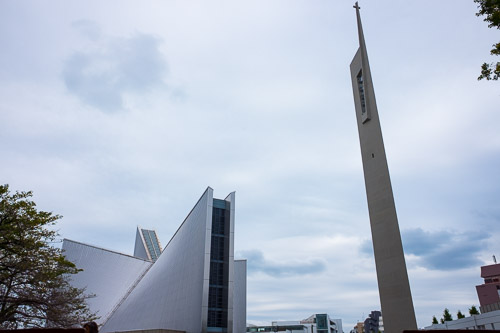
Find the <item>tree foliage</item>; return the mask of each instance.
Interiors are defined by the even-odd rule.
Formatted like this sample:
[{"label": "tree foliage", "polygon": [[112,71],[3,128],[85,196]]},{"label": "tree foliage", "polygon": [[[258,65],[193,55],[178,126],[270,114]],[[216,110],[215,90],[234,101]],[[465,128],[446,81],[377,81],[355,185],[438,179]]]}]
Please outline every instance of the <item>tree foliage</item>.
[{"label": "tree foliage", "polygon": [[432,324],[438,324],[438,320],[437,320],[436,316],[433,316],[432,320]]},{"label": "tree foliage", "polygon": [[[478,16],[484,16],[484,21],[488,23],[488,28],[495,28],[500,29],[500,0],[474,0],[474,2],[478,4],[479,11],[475,14]],[[484,63],[481,67],[481,74],[478,78],[478,80],[486,79],[487,80],[498,80],[500,77],[500,61],[495,63]],[[491,55],[500,55],[500,42],[493,45],[491,52],[490,50]]]},{"label": "tree foliage", "polygon": [[457,319],[461,319],[466,317],[464,316],[466,315],[462,314],[461,310],[458,310],[457,315]]},{"label": "tree foliage", "polygon": [[447,308],[445,308],[443,312],[443,321],[453,321],[453,317],[452,316]]},{"label": "tree foliage", "polygon": [[472,305],[470,309],[469,307],[469,314],[472,315],[478,315],[480,314],[475,305]]},{"label": "tree foliage", "polygon": [[29,199],[33,196],[31,192],[18,192],[10,194],[8,185],[0,185],[0,328],[12,329],[19,328],[44,327],[66,327],[79,326],[84,321],[92,320],[96,317],[90,312],[86,304],[86,299],[91,296],[84,294],[84,290],[71,287],[68,281],[68,276],[79,271],[73,264],[65,259],[61,250],[52,246],[58,236],[57,232],[49,229],[61,217],[50,212],[37,211],[35,203]]}]

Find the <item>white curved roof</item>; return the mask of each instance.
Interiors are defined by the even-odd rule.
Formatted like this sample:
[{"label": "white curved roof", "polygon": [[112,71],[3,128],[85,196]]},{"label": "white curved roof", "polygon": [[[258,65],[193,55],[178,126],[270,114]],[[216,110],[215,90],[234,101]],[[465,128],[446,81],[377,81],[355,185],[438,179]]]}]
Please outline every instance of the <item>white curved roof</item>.
[{"label": "white curved roof", "polygon": [[67,259],[75,264],[77,268],[84,270],[75,275],[70,276],[72,286],[80,288],[86,288],[86,293],[91,294],[95,294],[96,296],[87,300],[89,306],[92,312],[96,312],[100,318],[97,322],[102,323],[123,298],[136,284],[153,263],[142,259],[71,240],[64,239],[62,248]]}]

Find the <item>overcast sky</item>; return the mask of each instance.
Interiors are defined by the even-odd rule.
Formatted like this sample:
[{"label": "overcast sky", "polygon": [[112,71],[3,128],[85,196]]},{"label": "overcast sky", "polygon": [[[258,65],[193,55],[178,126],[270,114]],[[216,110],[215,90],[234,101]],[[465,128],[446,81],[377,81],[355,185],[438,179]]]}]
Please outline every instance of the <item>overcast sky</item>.
[{"label": "overcast sky", "polygon": [[[269,324],[273,320],[301,320],[317,312],[343,319],[345,332],[371,311],[380,309],[363,175],[350,78],[349,65],[358,47],[354,1],[339,0],[165,1],[27,1],[0,0],[0,182],[10,184],[11,190],[33,190],[38,207],[65,216],[58,224],[60,236],[132,254],[136,225],[156,229],[164,246],[208,185],[213,188],[219,199],[236,190],[236,258],[248,258],[248,323]],[[447,307],[454,313],[479,304],[474,286],[481,283],[480,266],[493,263],[492,254],[500,255],[500,134],[498,122],[500,107],[500,83],[476,81],[482,62],[495,60],[489,54],[492,44],[500,40],[498,30],[492,30],[477,16],[473,0],[360,1],[362,18],[418,324],[425,327]]]}]

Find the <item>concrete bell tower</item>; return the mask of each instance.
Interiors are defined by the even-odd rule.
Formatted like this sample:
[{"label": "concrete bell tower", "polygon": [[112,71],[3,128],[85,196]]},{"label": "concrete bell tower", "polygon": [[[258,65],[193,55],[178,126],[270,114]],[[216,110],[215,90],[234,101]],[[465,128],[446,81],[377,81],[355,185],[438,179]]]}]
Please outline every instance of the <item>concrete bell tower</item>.
[{"label": "concrete bell tower", "polygon": [[361,21],[358,3],[353,6],[356,10],[359,41],[360,45],[350,65],[352,83],[362,158],[371,229],[382,314],[384,321],[384,328],[387,333],[400,333],[404,330],[416,330],[417,326],[407,272],[393,195],[375,97]]}]

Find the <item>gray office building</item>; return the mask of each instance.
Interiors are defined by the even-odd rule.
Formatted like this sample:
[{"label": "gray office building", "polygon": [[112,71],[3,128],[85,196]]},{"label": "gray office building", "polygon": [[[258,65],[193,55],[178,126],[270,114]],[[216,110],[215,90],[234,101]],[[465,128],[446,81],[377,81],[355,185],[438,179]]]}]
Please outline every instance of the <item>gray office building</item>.
[{"label": "gray office building", "polygon": [[100,328],[100,332],[159,332],[180,331],[190,333],[222,332],[227,333],[243,333],[246,329],[246,260],[234,260],[234,234],[235,192],[231,193],[223,200],[213,198],[213,189],[207,189],[175,233],[155,262],[64,239],[63,248],[68,259],[84,270],[71,278],[74,286],[87,288],[87,292],[96,294],[95,299],[91,299],[89,303],[92,310],[98,311]]}]

